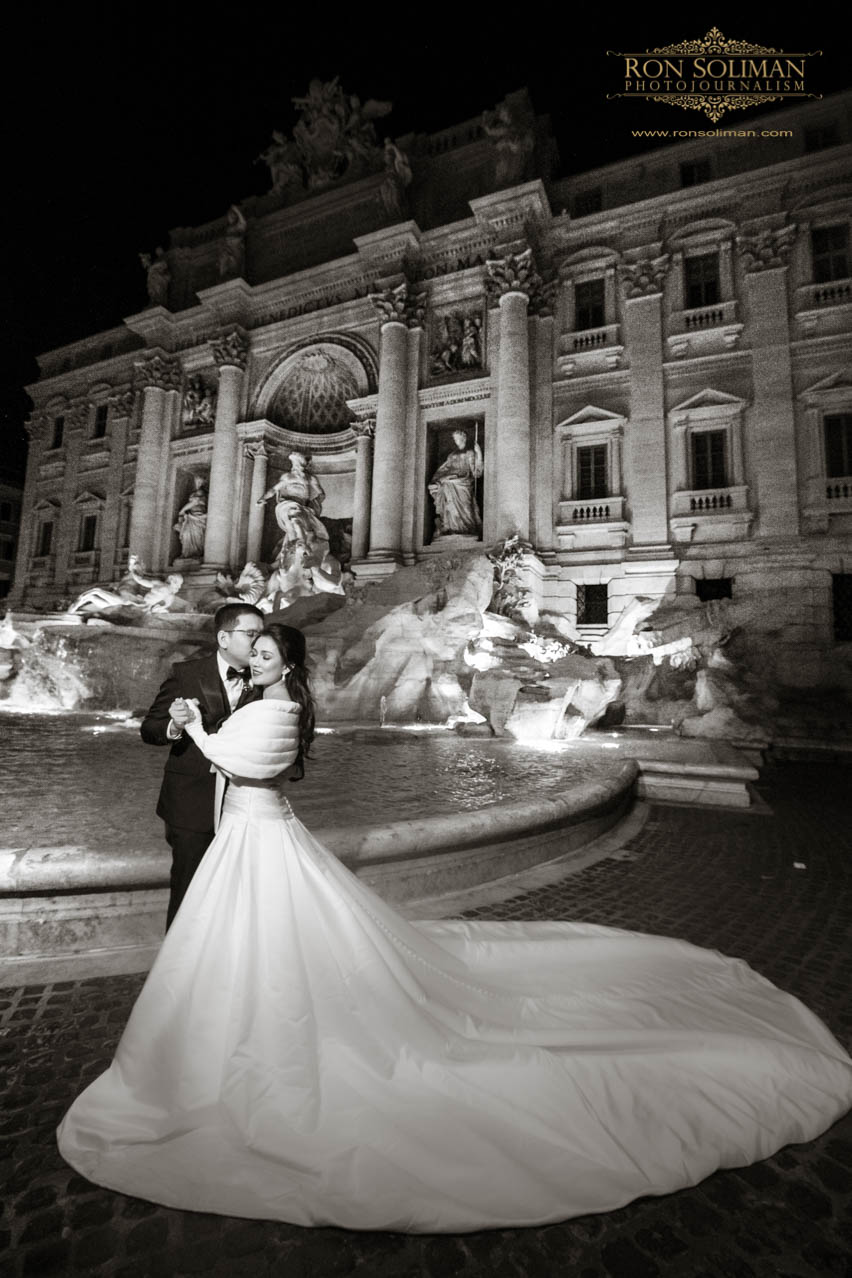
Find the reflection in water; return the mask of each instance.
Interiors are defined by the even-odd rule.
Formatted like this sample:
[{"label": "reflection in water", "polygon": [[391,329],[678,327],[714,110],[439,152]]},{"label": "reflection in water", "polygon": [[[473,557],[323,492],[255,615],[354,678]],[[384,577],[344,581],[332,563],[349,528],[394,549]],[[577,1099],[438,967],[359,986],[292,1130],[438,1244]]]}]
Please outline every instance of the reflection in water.
[{"label": "reflection in water", "polygon": [[[288,798],[308,826],[373,824],[451,812],[470,811],[498,802],[566,791],[573,784],[616,768],[617,760],[586,756],[567,745],[551,744],[547,752],[508,741],[461,739],[451,733],[357,730],[318,735],[304,782],[284,784]],[[162,826],[154,811],[167,751],[142,744],[137,721],[116,716],[75,714],[45,715],[3,714],[0,718],[0,769],[4,777],[2,846],[10,847],[82,845],[97,853],[129,847],[140,850],[162,850]]]}]

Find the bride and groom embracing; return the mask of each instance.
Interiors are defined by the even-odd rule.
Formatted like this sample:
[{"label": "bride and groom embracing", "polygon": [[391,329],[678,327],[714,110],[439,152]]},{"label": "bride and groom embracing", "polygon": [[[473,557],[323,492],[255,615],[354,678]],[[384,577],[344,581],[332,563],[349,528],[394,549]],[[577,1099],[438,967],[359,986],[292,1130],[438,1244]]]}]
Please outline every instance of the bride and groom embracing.
[{"label": "bride and groom embracing", "polygon": [[262,626],[261,614],[241,605],[217,615],[217,656],[174,666],[143,725],[145,740],[172,744],[159,804],[174,857],[170,927],[108,1068],[75,1100],[59,1128],[59,1150],[71,1165],[97,1184],[173,1207],[299,1224],[425,1232],[452,1232],[562,1220],[692,1185],[719,1168],[742,1166],[820,1134],[852,1104],[852,1060],[817,1017],[740,961],[673,939],[572,922],[407,921],[359,881],[300,822],[279,789],[282,778],[300,779],[315,730],[304,637],[288,626]]}]

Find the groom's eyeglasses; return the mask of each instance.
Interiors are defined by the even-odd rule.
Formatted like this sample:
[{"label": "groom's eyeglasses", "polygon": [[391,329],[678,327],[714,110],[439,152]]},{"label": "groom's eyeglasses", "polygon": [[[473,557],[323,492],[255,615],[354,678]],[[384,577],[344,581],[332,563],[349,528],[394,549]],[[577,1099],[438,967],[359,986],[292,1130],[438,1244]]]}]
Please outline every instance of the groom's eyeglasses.
[{"label": "groom's eyeglasses", "polygon": [[263,632],[259,630],[249,630],[242,628],[232,628],[228,633],[242,633],[248,636],[253,643]]}]

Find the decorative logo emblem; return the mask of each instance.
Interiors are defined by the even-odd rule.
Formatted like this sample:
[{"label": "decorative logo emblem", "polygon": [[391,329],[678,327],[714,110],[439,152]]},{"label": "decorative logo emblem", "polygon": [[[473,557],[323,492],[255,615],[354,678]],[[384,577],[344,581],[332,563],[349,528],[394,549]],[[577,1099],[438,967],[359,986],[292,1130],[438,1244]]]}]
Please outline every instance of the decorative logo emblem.
[{"label": "decorative logo emblem", "polygon": [[623,53],[609,50],[608,55],[624,61],[624,87],[622,91],[608,94],[608,98],[639,97],[704,112],[714,124],[728,111],[743,109],[786,98],[821,98],[822,94],[808,92],[806,84],[809,58],[821,56],[822,50],[790,53],[740,40],[728,39],[714,26],[704,37],[638,53]]}]

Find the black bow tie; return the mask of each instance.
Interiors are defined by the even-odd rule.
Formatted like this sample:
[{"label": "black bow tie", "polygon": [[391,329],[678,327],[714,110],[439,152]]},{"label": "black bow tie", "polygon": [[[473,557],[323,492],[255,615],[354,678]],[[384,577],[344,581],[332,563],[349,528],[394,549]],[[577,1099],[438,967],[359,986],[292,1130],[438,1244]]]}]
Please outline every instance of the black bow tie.
[{"label": "black bow tie", "polygon": [[229,666],[226,672],[226,679],[229,681],[237,679],[241,679],[244,685],[248,685],[251,676],[248,668],[241,670]]}]

